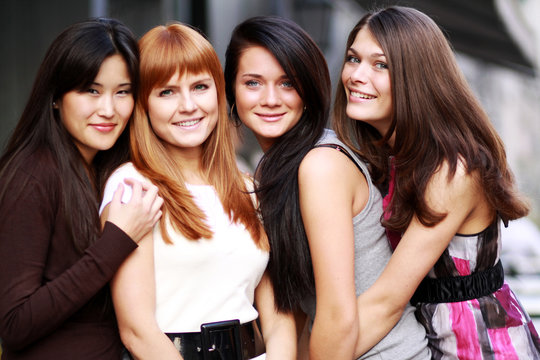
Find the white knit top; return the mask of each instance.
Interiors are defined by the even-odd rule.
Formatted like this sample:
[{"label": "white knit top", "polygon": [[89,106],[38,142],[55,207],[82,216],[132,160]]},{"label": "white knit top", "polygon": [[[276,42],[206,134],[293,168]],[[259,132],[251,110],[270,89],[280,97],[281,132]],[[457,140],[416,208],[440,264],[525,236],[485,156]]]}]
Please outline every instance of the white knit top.
[{"label": "white knit top", "polygon": [[[167,223],[168,234],[174,244],[166,244],[162,238],[158,224],[153,229],[156,288],[156,319],[163,332],[199,332],[201,323],[235,319],[239,319],[242,324],[257,318],[258,314],[253,306],[255,289],[260,280],[268,262],[268,252],[258,249],[243,224],[233,224],[224,211],[221,203],[213,187],[208,185],[186,185],[192,194],[197,205],[207,216],[207,221],[215,235],[211,240],[202,239],[195,241],[187,240],[183,235],[172,230],[171,223]],[[127,163],[114,172],[107,182],[100,211],[110,202],[119,182],[128,177],[144,180],[131,163]],[[131,188],[126,185],[123,202],[131,197]]]}]

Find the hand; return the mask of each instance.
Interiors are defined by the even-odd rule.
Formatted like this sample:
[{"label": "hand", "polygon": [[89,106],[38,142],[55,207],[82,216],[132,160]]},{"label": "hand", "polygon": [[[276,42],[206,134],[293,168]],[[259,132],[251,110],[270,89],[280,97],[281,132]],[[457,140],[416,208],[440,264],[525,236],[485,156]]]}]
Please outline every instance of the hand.
[{"label": "hand", "polygon": [[128,178],[123,181],[132,187],[132,195],[130,201],[123,204],[121,200],[124,192],[124,185],[120,183],[109,206],[107,220],[119,227],[137,243],[149,232],[160,218],[162,214],[161,207],[163,203],[163,199],[157,195],[158,189],[155,185],[138,181],[134,179]]}]

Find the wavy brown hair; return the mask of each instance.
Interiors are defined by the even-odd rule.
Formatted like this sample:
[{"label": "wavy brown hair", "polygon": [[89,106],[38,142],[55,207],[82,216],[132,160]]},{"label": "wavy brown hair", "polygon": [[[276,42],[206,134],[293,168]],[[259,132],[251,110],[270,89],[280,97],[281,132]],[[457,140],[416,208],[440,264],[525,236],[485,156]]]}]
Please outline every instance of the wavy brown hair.
[{"label": "wavy brown hair", "polygon": [[227,117],[224,76],[219,59],[212,46],[200,32],[184,24],[173,23],[166,26],[157,26],[146,33],[139,42],[141,56],[140,77],[140,94],[131,131],[131,154],[134,165],[141,173],[153,181],[164,200],[163,211],[164,215],[160,220],[160,228],[165,242],[171,242],[165,226],[167,218],[174,228],[189,239],[211,238],[213,234],[205,219],[205,214],[195,203],[183,180],[182,165],[167,151],[163,142],[155,133],[151,126],[148,116],[148,98],[153,88],[163,85],[178,71],[180,77],[186,73],[197,74],[207,72],[213,77],[217,91],[219,113],[218,120],[215,128],[203,144],[202,167],[208,182],[215,188],[225,211],[234,222],[244,224],[259,248],[268,249],[267,239],[246,186],[245,178],[238,169],[231,134],[231,125]]},{"label": "wavy brown hair", "polygon": [[[349,34],[346,49],[350,48],[360,30],[366,26],[385,54],[390,74],[393,106],[392,123],[387,134],[381,135],[374,128],[358,119],[349,119],[345,112],[347,101],[343,84],[339,85],[336,94],[334,112],[334,127],[339,137],[371,164],[371,169],[378,184],[387,184],[389,171],[388,156],[394,155],[396,178],[394,193],[389,209],[391,216],[384,224],[389,229],[404,232],[415,214],[425,226],[433,226],[442,220],[447,214],[434,212],[428,205],[425,198],[426,187],[433,174],[447,161],[449,168],[449,177],[453,176],[460,161],[465,164],[467,172],[476,174],[490,205],[505,221],[519,218],[528,214],[529,208],[525,200],[518,194],[513,175],[508,166],[503,143],[466,81],[458,66],[451,48],[443,33],[432,19],[418,10],[405,7],[394,6],[369,13],[362,18]],[[395,132],[395,145],[390,149],[387,140]]]}]

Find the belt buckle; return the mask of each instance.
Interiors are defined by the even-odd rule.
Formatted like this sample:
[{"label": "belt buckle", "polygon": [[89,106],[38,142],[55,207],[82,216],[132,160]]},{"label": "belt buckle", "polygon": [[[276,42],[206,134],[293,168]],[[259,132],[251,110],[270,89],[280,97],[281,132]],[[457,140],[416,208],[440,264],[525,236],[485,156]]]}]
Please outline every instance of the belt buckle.
[{"label": "belt buckle", "polygon": [[235,360],[242,359],[242,349],[240,337],[240,321],[237,319],[231,320],[207,323],[201,325],[201,339],[203,358],[205,360]]}]

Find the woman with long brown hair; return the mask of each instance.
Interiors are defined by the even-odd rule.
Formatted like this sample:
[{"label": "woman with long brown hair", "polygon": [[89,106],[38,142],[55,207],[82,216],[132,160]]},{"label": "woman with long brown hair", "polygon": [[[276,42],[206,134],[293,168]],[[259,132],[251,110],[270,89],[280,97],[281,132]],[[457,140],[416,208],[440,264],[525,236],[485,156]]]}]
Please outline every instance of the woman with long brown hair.
[{"label": "woman with long brown hair", "polygon": [[426,329],[434,359],[540,358],[538,337],[530,318],[506,283],[499,257],[501,224],[528,215],[528,205],[518,193],[514,179],[507,163],[503,143],[462,75],[448,42],[433,20],[416,9],[395,6],[369,13],[362,18],[349,35],[340,84],[335,99],[334,127],[339,137],[369,164],[373,179],[386,193],[383,222],[395,251],[385,270],[374,285],[359,297],[360,324],[369,324],[369,332],[359,331],[375,338],[391,329],[405,305],[412,299],[417,317]]},{"label": "woman with long brown hair", "polygon": [[[267,358],[286,359],[296,357],[294,323],[289,316],[275,313],[272,290],[264,274],[268,260],[268,242],[249,191],[252,186],[252,180],[238,171],[226,107],[224,77],[218,57],[210,43],[196,30],[186,25],[175,23],[150,29],[139,41],[141,56],[141,89],[131,133],[131,162],[120,167],[110,179],[106,188],[114,189],[116,183],[127,177],[147,179],[156,185],[164,200],[162,220],[121,268],[112,282],[112,294],[122,338],[132,357],[148,359],[197,359],[219,354],[225,359],[248,359],[262,357],[266,344]],[[103,204],[105,215],[110,195],[106,192]],[[261,343],[257,320],[259,316],[264,343]]]}]

